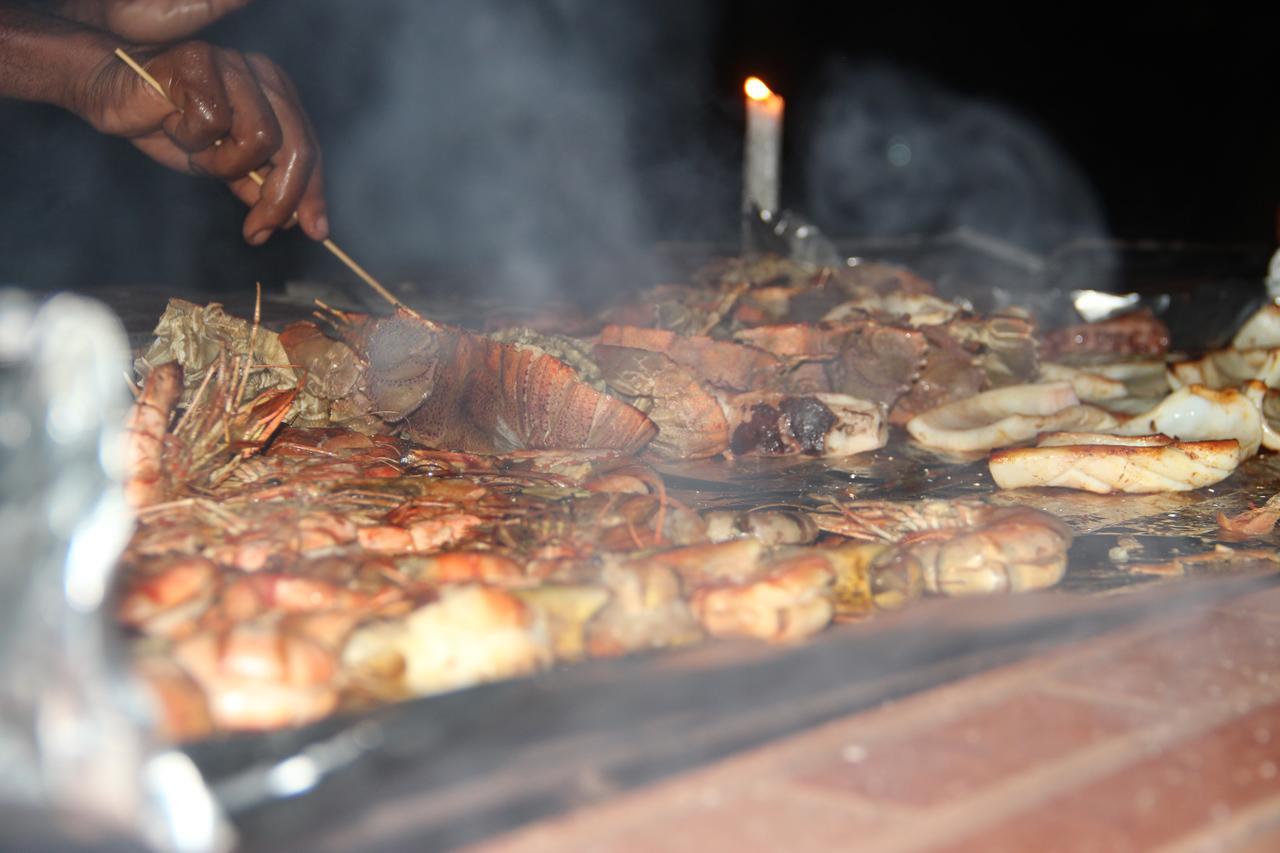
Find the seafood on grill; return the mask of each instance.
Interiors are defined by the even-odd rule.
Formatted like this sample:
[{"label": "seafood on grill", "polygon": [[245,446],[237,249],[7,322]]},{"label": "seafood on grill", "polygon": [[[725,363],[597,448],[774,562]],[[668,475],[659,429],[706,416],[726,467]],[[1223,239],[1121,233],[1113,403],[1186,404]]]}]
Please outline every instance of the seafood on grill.
[{"label": "seafood on grill", "polygon": [[599,582],[609,595],[608,603],[585,625],[585,646],[591,656],[612,657],[647,649],[673,648],[700,642],[705,636],[684,595],[684,588],[677,571],[655,560],[637,560],[620,557],[606,560],[598,575]]},{"label": "seafood on grill", "polygon": [[818,632],[830,623],[835,611],[832,589],[835,573],[825,555],[816,551],[790,555],[762,568],[760,577],[744,583],[706,586],[693,590],[689,606],[711,636],[746,636],[774,642],[788,642],[802,639]]},{"label": "seafood on grill", "polygon": [[792,323],[759,325],[737,331],[734,335],[735,341],[770,353],[781,360],[789,367],[805,362],[827,360],[835,357],[849,338],[866,327],[864,321],[835,323]]},{"label": "seafood on grill", "polygon": [[1252,380],[1260,380],[1269,387],[1280,387],[1280,349],[1243,349],[1227,348],[1211,351],[1197,359],[1171,362],[1168,367],[1168,381],[1175,389],[1194,384],[1216,389],[1232,388]]},{"label": "seafood on grill", "polygon": [[758,541],[767,546],[813,544],[819,531],[808,514],[799,511],[761,508],[747,511],[715,510],[703,513],[703,518],[707,526],[707,536],[713,542],[721,542],[747,537]]},{"label": "seafood on grill", "polygon": [[834,503],[830,511],[814,514],[815,521],[822,530],[851,539],[889,545],[885,551],[873,555],[872,591],[879,606],[913,599],[924,593],[952,596],[1028,591],[1051,587],[1060,581],[1067,566],[1067,551],[1073,538],[1070,529],[1053,515],[1035,509],[993,507],[977,501],[934,501],[907,503],[876,501],[850,501]]},{"label": "seafood on grill", "polygon": [[835,611],[833,587],[837,571],[825,550],[806,548],[770,550],[755,538],[739,538],[719,543],[687,546],[636,559],[631,564],[652,571],[659,568],[671,570],[687,593],[689,611],[709,636],[744,636],[772,642],[791,642],[816,633],[830,623]]},{"label": "seafood on grill", "polygon": [[356,630],[345,645],[341,659],[350,678],[370,692],[393,697],[442,693],[489,681],[530,674],[550,665],[554,658],[551,636],[541,613],[507,591],[477,584],[441,586],[437,599],[398,619],[374,621]]},{"label": "seafood on grill", "polygon": [[250,400],[243,399],[248,372],[224,357],[209,369],[182,415],[170,426],[184,386],[182,368],[174,361],[155,366],[145,380],[126,424],[126,498],[136,510],[176,496],[192,487],[216,484],[229,475],[238,463],[261,448],[289,415],[298,389],[265,390]]},{"label": "seafood on grill", "polygon": [[[998,487],[1063,486],[1097,492],[1184,491],[1218,483],[1260,446],[1280,449],[1280,391],[1269,387],[1272,334],[1266,309],[1238,337],[1235,348],[1166,366],[1167,333],[1155,318],[1140,314],[1040,335],[1029,314],[978,315],[903,268],[867,262],[832,269],[770,257],[726,262],[595,317],[542,315],[489,336],[399,313],[378,318],[327,309],[276,334],[209,308],[172,302],[157,343],[140,364],[144,380],[128,427],[138,530],[122,561],[115,616],[134,641],[138,668],[174,737],[302,724],[337,711],[542,672],[557,664],[682,647],[725,636],[787,644],[926,595],[962,596],[1044,590],[1062,579],[1072,531],[1048,512],[971,500],[867,501],[898,476],[930,478],[938,459],[911,446],[880,453],[897,424],[924,448],[961,455],[996,450],[987,463]],[[1269,536],[1276,500],[1221,524],[1231,535]],[[805,477],[802,495],[774,475],[783,469]],[[737,494],[697,485],[703,471],[707,482],[746,484]],[[944,488],[970,494],[968,476]],[[810,461],[861,454],[845,465]],[[1049,500],[1032,493],[995,500]]]},{"label": "seafood on grill", "polygon": [[691,372],[660,351],[602,344],[594,348],[593,355],[610,390],[648,416],[658,429],[647,450],[658,458],[670,460],[705,458],[723,453],[729,447],[729,425],[716,398],[701,385]]},{"label": "seafood on grill", "polygon": [[244,366],[243,395],[253,397],[267,390],[290,388],[297,384],[297,376],[277,334],[255,322],[228,315],[220,303],[201,305],[175,298],[169,300],[154,330],[155,340],[135,365],[137,372],[144,377],[162,363],[177,362],[186,381],[180,400],[182,406],[188,406],[208,371],[215,369],[223,359],[237,360]]},{"label": "seafood on grill", "polygon": [[575,662],[587,657],[587,626],[595,623],[595,618],[612,598],[611,592],[603,586],[585,583],[549,583],[525,589],[513,590],[513,594],[535,612],[542,614],[550,637],[552,651],[557,662]]},{"label": "seafood on grill", "polygon": [[339,692],[335,678],[339,665],[335,652],[292,628],[287,620],[274,614],[266,617],[240,622],[223,629],[200,631],[176,643],[173,657],[202,689],[213,724],[225,729],[263,730],[307,723],[325,717],[337,707]]},{"label": "seafood on grill", "polygon": [[893,404],[890,414],[891,423],[905,425],[912,417],[951,401],[960,400],[989,389],[1032,382],[1036,379],[1038,368],[1034,324],[1021,316],[997,315],[985,318],[961,314],[944,324],[920,327],[919,331],[926,339],[928,346],[923,367],[908,391]]},{"label": "seafood on grill", "polygon": [[1258,380],[1270,388],[1280,388],[1280,306],[1273,302],[1263,306],[1243,324],[1234,337],[1230,347],[1210,351],[1195,359],[1181,359],[1173,361],[1168,365],[1169,380],[1175,389],[1195,384],[1218,390],[1236,387]]},{"label": "seafood on grill", "polygon": [[826,321],[838,321],[868,316],[901,321],[913,326],[941,325],[955,318],[963,309],[960,305],[928,293],[915,293],[897,290],[878,293],[867,293],[844,302],[829,311],[822,319]]},{"label": "seafood on grill", "polygon": [[1045,431],[1072,430],[1106,431],[1118,425],[1116,419],[1102,409],[1081,404],[1070,382],[1052,382],[1038,384],[1009,386],[949,403],[916,416],[907,423],[907,430],[916,441],[928,448],[954,453],[969,453],[1020,444]]},{"label": "seafood on grill", "polygon": [[788,366],[788,374],[781,380],[787,390],[802,393],[814,391],[840,393],[891,406],[910,389],[924,367],[928,348],[927,340],[921,332],[864,319],[843,322],[814,324],[784,324],[756,327],[738,332],[734,338],[770,352]]},{"label": "seafood on grill", "polygon": [[1114,432],[1119,435],[1139,435],[1162,434],[1187,442],[1236,440],[1241,460],[1257,454],[1262,441],[1262,416],[1258,406],[1243,393],[1235,389],[1217,390],[1192,384],[1171,394],[1150,411],[1133,417],[1113,428],[1097,430]]},{"label": "seafood on grill", "polygon": [[[631,453],[643,448],[658,432],[654,424],[639,411],[583,382],[568,364],[533,348],[503,343],[461,330],[431,324],[403,312],[380,318],[335,317],[338,335],[361,360],[359,395],[367,400],[372,414],[397,427],[406,438],[436,448],[478,452],[503,452],[522,449],[603,449]],[[310,373],[347,369],[347,365],[311,362],[300,365]],[[290,330],[291,335],[302,338],[306,325]]]},{"label": "seafood on grill", "polygon": [[125,494],[130,505],[136,508],[157,502],[166,491],[164,466],[165,444],[171,418],[183,390],[182,369],[175,363],[170,363],[153,370],[144,382],[138,397],[130,411],[125,428],[127,452]]},{"label": "seafood on grill", "polygon": [[827,391],[847,394],[887,405],[892,423],[901,424],[923,410],[991,388],[1034,379],[1038,369],[1033,326],[1027,319],[1004,314],[986,318],[959,313],[943,323],[914,327],[895,324],[891,318],[854,317],[815,324],[796,323],[763,325],[736,331],[734,339],[767,350],[780,358],[791,368],[785,380],[787,389],[798,392]]},{"label": "seafood on grill", "polygon": [[732,391],[762,390],[776,385],[784,369],[783,363],[775,356],[763,349],[701,335],[681,335],[667,330],[610,324],[605,326],[598,335],[598,344],[655,351],[663,354],[688,371],[700,381],[714,387]]},{"label": "seafood on grill", "polygon": [[1070,382],[1077,396],[1083,403],[1103,403],[1129,396],[1129,389],[1124,382],[1087,369],[1052,363],[1042,363],[1039,378],[1042,382]]},{"label": "seafood on grill", "polygon": [[1258,410],[1260,417],[1262,447],[1272,451],[1280,451],[1280,390],[1269,387],[1259,380],[1251,380],[1241,384],[1240,391]]},{"label": "seafood on grill", "polygon": [[883,447],[887,443],[888,429],[882,406],[842,394],[821,393],[792,395],[776,393],[748,393],[721,397],[721,401],[730,429],[730,449],[736,455],[764,455],[769,456],[798,454],[833,457],[849,456]]},{"label": "seafood on grill", "polygon": [[1218,521],[1220,529],[1233,536],[1242,538],[1263,537],[1271,534],[1280,518],[1280,492],[1270,498],[1261,507],[1255,507],[1233,516],[1228,516],[1219,512]]},{"label": "seafood on grill", "polygon": [[991,455],[988,467],[998,488],[1055,487],[1075,489],[1101,494],[1187,491],[1214,485],[1232,474],[1240,462],[1238,442],[1234,439],[1203,441],[1177,441],[1165,435],[1121,436],[1083,433],[1043,434],[1036,447],[999,450]]},{"label": "seafood on grill", "polygon": [[1072,361],[1099,357],[1132,356],[1162,356],[1169,350],[1170,338],[1168,327],[1147,308],[1102,321],[1068,326],[1047,332],[1041,338],[1041,355],[1051,360]]},{"label": "seafood on grill", "polygon": [[1165,362],[1161,359],[1131,359],[1122,361],[1094,362],[1076,366],[1054,362],[1041,362],[1038,382],[1070,381],[1082,402],[1094,403],[1115,413],[1138,414],[1154,407],[1170,390],[1171,379],[1166,374]]},{"label": "seafood on grill", "polygon": [[1219,543],[1210,551],[1175,557],[1167,561],[1155,563],[1130,563],[1125,567],[1130,573],[1160,576],[1179,576],[1194,572],[1217,571],[1264,571],[1273,574],[1280,565],[1280,552],[1273,548],[1238,549]]},{"label": "seafood on grill", "polygon": [[1034,323],[1026,317],[1014,314],[995,314],[984,317],[965,313],[935,328],[935,332],[944,332],[970,353],[974,364],[983,374],[988,387],[996,388],[1030,381],[1036,377],[1039,366]]},{"label": "seafood on grill", "polygon": [[1262,306],[1242,325],[1233,338],[1231,344],[1232,348],[1239,350],[1255,348],[1267,348],[1280,347],[1280,304],[1273,301]]}]

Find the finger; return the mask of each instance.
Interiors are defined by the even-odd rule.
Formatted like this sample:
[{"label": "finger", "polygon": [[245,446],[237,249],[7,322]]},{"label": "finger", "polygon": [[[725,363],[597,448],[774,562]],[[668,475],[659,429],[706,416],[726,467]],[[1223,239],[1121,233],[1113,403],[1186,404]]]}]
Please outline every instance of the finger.
[{"label": "finger", "polygon": [[190,171],[188,154],[174,145],[171,139],[161,131],[132,138],[133,144],[152,159],[173,170],[186,173]]},{"label": "finger", "polygon": [[[283,230],[290,231],[301,224],[301,219],[305,218],[304,233],[315,240],[325,240],[329,235],[329,228],[327,218],[327,207],[324,200],[324,194],[322,173],[317,166],[297,213],[283,225]],[[245,178],[228,184],[233,193],[248,206],[252,207],[261,195],[261,188],[251,179]],[[271,167],[267,166],[259,171],[260,177],[268,172]]]},{"label": "finger", "polygon": [[272,106],[257,79],[243,58],[234,54],[225,54],[220,59],[224,87],[231,106],[231,125],[228,133],[219,143],[191,156],[191,163],[195,170],[226,180],[233,180],[246,176],[249,172],[265,165],[282,145],[282,131]]},{"label": "finger", "polygon": [[[271,170],[266,174],[260,197],[246,219],[244,228],[245,238],[255,245],[265,241],[271,232],[288,222],[301,203],[310,183],[318,160],[319,152],[304,114],[283,74],[263,57],[250,57],[249,62],[263,86],[263,90],[274,111],[282,132],[283,143],[271,160]],[[317,224],[313,217],[311,225],[314,230]]]},{"label": "finger", "polygon": [[330,233],[327,211],[323,165],[323,158],[319,157],[300,203],[297,209],[298,219],[305,234],[313,240],[322,241],[328,238]]},{"label": "finger", "polygon": [[[257,202],[261,195],[261,190],[257,183],[246,177],[241,179],[226,182],[228,186],[236,197],[240,199],[246,206],[252,208]],[[270,167],[264,167],[259,173],[266,171]]]},{"label": "finger", "polygon": [[[312,239],[322,241],[328,238],[330,234],[327,212],[327,200],[325,189],[323,155],[319,150],[318,137],[308,115],[303,111],[302,117],[306,124],[308,134],[317,150],[317,157],[312,176],[297,210],[297,220],[301,222],[304,232]],[[301,97],[293,81],[285,75],[279,75],[283,84],[294,102],[301,104]],[[265,61],[260,56],[257,61]]]},{"label": "finger", "polygon": [[[262,186],[251,178],[246,177],[227,183],[232,192],[252,210],[260,201],[262,194]],[[270,238],[274,232],[271,228],[251,230],[248,215],[243,230],[246,241],[253,245],[260,245]],[[292,215],[280,228],[284,230],[290,230],[298,224],[298,219],[296,215]],[[264,179],[264,184],[273,168],[270,164],[256,171],[260,177]]]},{"label": "finger", "polygon": [[147,68],[162,85],[179,112],[164,119],[164,129],[177,146],[191,154],[203,151],[228,134],[232,125],[233,115],[215,50],[208,44],[189,42],[166,51],[148,64]]}]

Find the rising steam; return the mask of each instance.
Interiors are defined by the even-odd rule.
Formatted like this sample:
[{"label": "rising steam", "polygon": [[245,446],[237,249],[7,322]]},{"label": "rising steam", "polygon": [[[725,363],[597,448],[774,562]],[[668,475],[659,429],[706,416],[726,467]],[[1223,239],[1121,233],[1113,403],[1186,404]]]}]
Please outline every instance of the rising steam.
[{"label": "rising steam", "polygon": [[903,70],[882,65],[840,66],[828,72],[805,155],[807,183],[805,188],[812,218],[832,233],[855,236],[947,233],[963,226],[1035,250],[1047,250],[1073,239],[1105,236],[1103,212],[1091,186],[1063,151],[1038,128],[1003,107],[950,92],[937,82]]}]

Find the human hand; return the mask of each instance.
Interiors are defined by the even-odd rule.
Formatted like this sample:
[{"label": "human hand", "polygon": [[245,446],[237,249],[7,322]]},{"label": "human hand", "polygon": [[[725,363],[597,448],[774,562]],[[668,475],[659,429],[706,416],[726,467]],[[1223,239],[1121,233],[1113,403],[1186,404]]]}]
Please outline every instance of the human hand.
[{"label": "human hand", "polygon": [[63,0],[57,7],[57,13],[64,17],[106,30],[133,42],[148,44],[164,43],[188,37],[222,17],[247,5],[252,0]]},{"label": "human hand", "polygon": [[[319,241],[329,236],[319,148],[292,81],[269,59],[194,41],[182,43],[147,56],[142,50],[133,54],[169,95],[164,98],[114,55],[87,78],[73,100],[73,110],[103,133],[127,138],[156,161],[179,171],[221,178],[251,209],[243,225],[244,238],[253,245],[263,244],[277,228],[290,226],[295,210],[304,233]],[[260,188],[248,175],[253,170],[265,180]]]}]

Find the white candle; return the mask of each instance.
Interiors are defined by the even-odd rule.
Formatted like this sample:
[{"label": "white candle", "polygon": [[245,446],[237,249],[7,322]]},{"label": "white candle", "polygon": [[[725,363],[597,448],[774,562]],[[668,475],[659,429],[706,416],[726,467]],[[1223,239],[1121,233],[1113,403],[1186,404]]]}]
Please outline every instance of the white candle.
[{"label": "white candle", "polygon": [[771,91],[763,81],[756,77],[749,77],[745,82],[747,120],[744,157],[742,209],[744,217],[744,234],[746,233],[745,218],[752,215],[753,207],[775,213],[779,208],[779,185],[784,99]]}]

